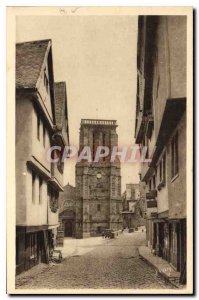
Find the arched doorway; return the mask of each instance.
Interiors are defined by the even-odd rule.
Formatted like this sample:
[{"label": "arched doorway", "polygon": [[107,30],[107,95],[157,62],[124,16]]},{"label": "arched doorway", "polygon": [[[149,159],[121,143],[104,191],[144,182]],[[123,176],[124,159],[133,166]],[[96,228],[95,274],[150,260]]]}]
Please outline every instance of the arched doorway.
[{"label": "arched doorway", "polygon": [[72,237],[73,233],[72,230],[73,232],[72,228],[73,229],[72,221],[68,220],[65,221],[64,236],[67,237]]}]

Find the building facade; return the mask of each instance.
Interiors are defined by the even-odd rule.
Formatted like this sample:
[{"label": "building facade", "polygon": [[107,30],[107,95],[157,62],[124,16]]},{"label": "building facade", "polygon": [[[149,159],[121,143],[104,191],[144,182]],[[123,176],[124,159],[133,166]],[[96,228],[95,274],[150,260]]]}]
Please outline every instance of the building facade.
[{"label": "building facade", "polygon": [[116,121],[110,120],[101,120],[83,119],[81,121],[80,134],[80,152],[87,145],[91,150],[92,162],[84,161],[77,162],[76,167],[76,181],[77,195],[76,218],[76,233],[77,237],[83,237],[99,235],[105,227],[114,230],[118,230],[122,228],[122,218],[121,214],[122,210],[121,187],[120,162],[117,158],[114,162],[110,162],[110,155],[99,160],[98,162],[94,162],[96,151],[98,146],[106,146],[112,151],[113,147],[118,145],[118,137],[116,131],[117,126]]},{"label": "building facade", "polygon": [[76,192],[76,188],[71,185],[68,183],[64,188],[64,192],[60,194],[59,205],[59,222],[58,235],[57,244],[61,246],[63,245],[64,237],[71,237],[76,238],[76,197],[77,199]]},{"label": "building facade", "polygon": [[123,219],[123,227],[126,228],[133,229],[137,229],[139,225],[140,226],[144,226],[145,224],[144,214],[145,210],[141,203],[140,190],[140,184],[134,184],[130,183],[132,184],[126,184],[126,190],[122,196],[123,200],[123,209],[122,213]]},{"label": "building facade", "polygon": [[148,163],[142,163],[140,172],[142,184],[145,184],[146,213],[147,225],[147,245],[153,249],[155,254],[170,262],[174,269],[180,272],[185,281],[186,269],[186,17],[182,16],[140,16],[138,22],[137,86],[137,93],[135,135],[136,143],[143,147],[147,147],[147,158],[152,160]]},{"label": "building facade", "polygon": [[32,42],[20,43],[16,45],[16,272],[17,274],[32,267],[40,262],[48,262],[49,256],[49,251],[56,237],[58,222],[58,206],[59,192],[63,191],[63,173],[64,165],[61,161],[60,153],[56,153],[56,164],[47,159],[47,153],[50,147],[54,145],[59,145],[62,149],[68,142],[68,134],[67,115],[66,92],[65,83],[54,83],[53,69],[52,48],[51,40],[33,41]]}]

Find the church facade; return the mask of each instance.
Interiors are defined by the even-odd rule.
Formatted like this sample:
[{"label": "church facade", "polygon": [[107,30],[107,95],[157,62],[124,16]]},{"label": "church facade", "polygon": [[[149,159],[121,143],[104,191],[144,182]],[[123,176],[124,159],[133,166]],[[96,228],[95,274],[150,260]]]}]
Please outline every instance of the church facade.
[{"label": "church facade", "polygon": [[59,204],[59,225],[57,239],[57,245],[59,246],[63,246],[64,244],[64,238],[67,237],[76,238],[76,188],[71,185],[68,182],[68,184],[64,186],[64,192],[60,195]]},{"label": "church facade", "polygon": [[91,150],[92,162],[82,161],[76,163],[76,186],[77,190],[76,211],[76,237],[80,238],[100,235],[104,229],[109,228],[116,231],[122,228],[122,209],[121,186],[120,163],[118,159],[113,162],[110,161],[110,155],[106,157],[100,158],[98,162],[94,162],[95,154],[98,146],[107,146],[111,152],[113,147],[118,145],[118,138],[116,130],[117,126],[116,121],[112,120],[102,120],[84,119],[81,120],[80,133],[80,151],[87,145]]}]

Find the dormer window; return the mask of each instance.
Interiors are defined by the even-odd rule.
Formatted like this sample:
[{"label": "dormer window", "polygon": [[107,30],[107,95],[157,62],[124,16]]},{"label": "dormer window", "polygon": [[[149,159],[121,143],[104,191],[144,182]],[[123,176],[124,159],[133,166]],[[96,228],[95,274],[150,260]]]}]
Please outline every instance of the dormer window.
[{"label": "dormer window", "polygon": [[171,146],[171,175],[172,179],[176,176],[178,175],[179,170],[178,153],[178,134],[177,132],[173,138],[172,137]]},{"label": "dormer window", "polygon": [[41,121],[39,116],[37,113],[37,139],[40,140],[40,131]]},{"label": "dormer window", "polygon": [[47,94],[48,92],[48,87],[49,83],[47,75],[46,69],[44,69],[44,85],[46,89]]},{"label": "dormer window", "polygon": [[45,149],[46,139],[46,131],[45,124],[43,124],[43,145]]}]

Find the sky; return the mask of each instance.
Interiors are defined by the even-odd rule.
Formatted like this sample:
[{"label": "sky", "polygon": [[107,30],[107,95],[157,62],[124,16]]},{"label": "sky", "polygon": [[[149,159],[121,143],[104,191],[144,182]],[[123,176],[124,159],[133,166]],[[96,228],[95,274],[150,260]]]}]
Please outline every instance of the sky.
[{"label": "sky", "polygon": [[[135,144],[134,137],[135,115],[136,103],[136,90],[137,74],[136,70],[137,36],[137,16],[77,16],[65,15],[63,16],[17,16],[16,42],[21,42],[44,39],[52,39],[54,77],[55,81],[65,81],[67,88],[69,126],[70,144],[78,147],[79,143],[79,131],[81,119],[86,118],[112,119],[117,120],[118,128],[117,128],[119,148],[125,145],[132,146]],[[134,163],[121,163],[122,187],[123,192],[127,183],[135,183],[139,182],[139,165]],[[75,160],[66,162],[65,166],[64,181],[65,184],[69,183],[75,186]]]}]

